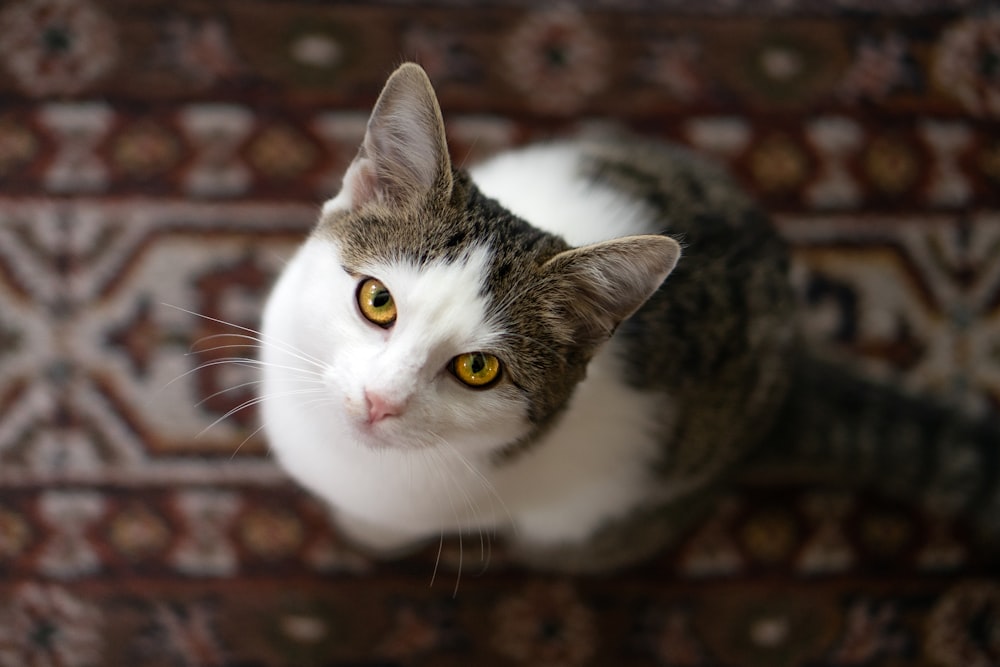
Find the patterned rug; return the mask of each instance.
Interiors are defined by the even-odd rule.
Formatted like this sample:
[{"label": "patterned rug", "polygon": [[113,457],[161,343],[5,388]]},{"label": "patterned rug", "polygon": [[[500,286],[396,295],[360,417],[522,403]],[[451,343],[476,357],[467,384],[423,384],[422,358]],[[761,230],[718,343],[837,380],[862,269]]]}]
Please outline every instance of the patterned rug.
[{"label": "patterned rug", "polygon": [[532,139],[587,132],[610,122],[687,144],[726,163],[771,212],[795,250],[795,275],[813,341],[847,355],[860,371],[910,391],[927,391],[976,413],[1000,412],[1000,11],[972,0],[676,0],[542,4],[512,0],[348,3],[172,0],[15,0],[0,7],[0,667],[480,665],[840,666],[851,665],[982,667],[1000,664],[1000,558],[981,550],[963,521],[937,508],[794,484],[737,486],[684,542],[647,565],[610,577],[540,576],[505,564],[502,547],[477,540],[450,541],[400,563],[377,564],[348,549],[329,527],[322,508],[288,481],[269,459],[250,408],[252,369],[221,364],[207,337],[235,332],[215,319],[254,327],[267,288],[356,150],[371,103],[392,66],[406,58],[424,63],[440,93],[455,158],[461,164]]}]

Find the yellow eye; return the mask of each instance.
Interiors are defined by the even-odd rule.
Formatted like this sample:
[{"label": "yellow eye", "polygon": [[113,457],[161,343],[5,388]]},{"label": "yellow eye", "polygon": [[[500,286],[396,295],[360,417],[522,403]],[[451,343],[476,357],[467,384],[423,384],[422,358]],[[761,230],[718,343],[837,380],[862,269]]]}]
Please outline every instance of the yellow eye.
[{"label": "yellow eye", "polygon": [[495,381],[500,376],[501,364],[498,358],[493,355],[482,352],[474,352],[457,355],[452,362],[452,372],[459,380],[471,387],[484,387]]},{"label": "yellow eye", "polygon": [[373,278],[367,278],[360,283],[357,294],[357,302],[364,317],[376,325],[387,328],[393,324],[397,315],[397,310],[393,297],[383,283]]}]

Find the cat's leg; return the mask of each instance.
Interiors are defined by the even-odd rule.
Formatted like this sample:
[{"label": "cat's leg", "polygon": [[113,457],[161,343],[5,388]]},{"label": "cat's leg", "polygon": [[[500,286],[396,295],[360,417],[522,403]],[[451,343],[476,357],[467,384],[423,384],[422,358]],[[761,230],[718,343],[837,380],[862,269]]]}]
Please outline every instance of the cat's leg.
[{"label": "cat's leg", "polygon": [[351,544],[374,556],[382,558],[393,558],[403,556],[417,550],[427,542],[429,538],[426,534],[413,533],[375,524],[355,516],[337,512],[334,517],[340,535]]},{"label": "cat's leg", "polygon": [[668,503],[639,509],[626,516],[606,523],[593,532],[587,539],[576,541],[553,541],[550,536],[525,539],[523,534],[513,540],[511,546],[512,557],[527,566],[543,570],[573,573],[598,573],[616,570],[643,562],[665,549],[673,546],[698,522],[704,519],[714,507],[718,499],[718,488],[710,485],[698,491]]}]

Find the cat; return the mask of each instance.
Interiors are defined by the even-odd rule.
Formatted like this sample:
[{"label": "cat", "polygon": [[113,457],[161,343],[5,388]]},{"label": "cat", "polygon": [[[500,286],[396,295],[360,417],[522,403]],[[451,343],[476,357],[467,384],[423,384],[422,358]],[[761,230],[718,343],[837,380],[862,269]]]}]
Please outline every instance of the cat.
[{"label": "cat", "polygon": [[[545,143],[506,152],[468,171],[454,167],[449,157],[441,111],[430,81],[418,64],[406,63],[391,74],[373,109],[361,147],[344,176],[341,191],[324,204],[315,228],[284,269],[267,301],[262,318],[262,415],[266,436],[278,461],[291,476],[330,506],[337,526],[349,541],[375,554],[394,557],[447,533],[500,534],[523,564],[574,572],[604,571],[640,562],[672,542],[710,509],[722,484],[766,441],[773,462],[799,451],[825,469],[853,460],[823,438],[852,435],[836,415],[817,432],[802,421],[822,424],[830,406],[862,398],[893,411],[893,402],[862,381],[828,384],[838,370],[803,355],[789,276],[789,250],[764,215],[720,168],[683,148],[627,136]],[[795,384],[807,380],[826,389],[809,398]],[[976,493],[996,493],[995,473]]]}]

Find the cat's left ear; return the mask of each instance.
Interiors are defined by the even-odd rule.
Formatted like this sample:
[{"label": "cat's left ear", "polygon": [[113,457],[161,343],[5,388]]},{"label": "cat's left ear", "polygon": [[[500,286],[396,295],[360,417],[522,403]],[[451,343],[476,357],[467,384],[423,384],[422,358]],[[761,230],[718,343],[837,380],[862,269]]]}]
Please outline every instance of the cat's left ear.
[{"label": "cat's left ear", "polygon": [[543,269],[558,285],[557,306],[574,328],[579,341],[589,344],[597,344],[609,338],[620,323],[636,311],[656,290],[674,268],[681,254],[681,248],[677,242],[669,237],[656,235],[641,235],[620,238],[568,250],[558,254],[544,264]]},{"label": "cat's left ear", "polygon": [[426,72],[418,64],[406,63],[398,68],[388,79],[370,116],[362,146],[344,176],[341,192],[324,205],[324,213],[334,210],[356,210],[368,203],[375,201],[388,205],[399,206],[415,203],[434,191],[442,196],[450,194],[452,185],[451,164],[446,142],[444,123],[435,93]]}]

